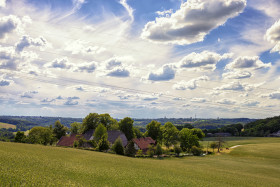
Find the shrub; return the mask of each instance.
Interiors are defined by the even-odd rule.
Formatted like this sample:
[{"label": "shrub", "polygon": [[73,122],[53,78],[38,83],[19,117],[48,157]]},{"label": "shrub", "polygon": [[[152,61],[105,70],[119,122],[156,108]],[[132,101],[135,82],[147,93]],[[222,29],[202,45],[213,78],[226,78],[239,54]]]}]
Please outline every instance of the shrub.
[{"label": "shrub", "polygon": [[200,156],[203,152],[204,151],[200,148],[196,146],[192,146],[191,151],[192,152],[194,156]]},{"label": "shrub", "polygon": [[128,156],[134,156],[136,152],[136,150],[134,146],[134,142],[133,141],[129,141],[125,149],[125,155]]},{"label": "shrub", "polygon": [[103,135],[99,141],[98,144],[98,150],[101,151],[105,151],[109,149],[110,148],[109,143],[108,139],[107,141],[107,136],[105,135]]},{"label": "shrub", "polygon": [[182,151],[182,149],[178,146],[176,145],[174,148],[174,149],[176,156],[179,156]]},{"label": "shrub", "polygon": [[155,154],[158,156],[162,155],[163,151],[161,145],[159,144],[158,143],[155,150]]},{"label": "shrub", "polygon": [[124,148],[122,144],[122,140],[119,138],[117,138],[112,147],[112,149],[115,153],[120,155],[124,155]]},{"label": "shrub", "polygon": [[26,139],[26,137],[24,133],[25,132],[18,131],[16,134],[15,138],[15,142],[24,143],[25,143]]},{"label": "shrub", "polygon": [[149,145],[148,149],[147,154],[149,157],[153,157],[154,155],[154,151],[155,153],[154,147],[151,145]]},{"label": "shrub", "polygon": [[143,156],[143,151],[139,149],[136,154],[136,156],[141,157]]},{"label": "shrub", "polygon": [[97,144],[95,140],[91,140],[87,141],[88,144],[94,148],[98,147],[97,146]]}]

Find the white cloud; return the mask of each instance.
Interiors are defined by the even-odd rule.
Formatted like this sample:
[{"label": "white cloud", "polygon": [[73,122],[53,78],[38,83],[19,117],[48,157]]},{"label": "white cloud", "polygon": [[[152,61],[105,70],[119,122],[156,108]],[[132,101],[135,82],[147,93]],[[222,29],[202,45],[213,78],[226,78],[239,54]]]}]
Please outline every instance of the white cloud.
[{"label": "white cloud", "polygon": [[19,27],[22,23],[20,19],[18,17],[13,15],[8,15],[10,16],[5,16],[0,18],[0,39],[4,38],[6,35],[7,34],[15,30],[19,29]]},{"label": "white cloud", "polygon": [[5,8],[6,6],[6,0],[0,0],[0,7]]},{"label": "white cloud", "polygon": [[271,99],[275,99],[280,100],[280,91],[275,91],[277,92],[268,93],[270,94],[264,94],[260,96],[262,97],[267,97]]},{"label": "white cloud", "polygon": [[128,5],[127,0],[120,0],[120,2],[119,3],[125,8],[128,13],[128,14],[130,18],[132,23],[134,20],[134,15],[133,14],[134,10]]},{"label": "white cloud", "polygon": [[217,90],[227,90],[242,91],[247,91],[251,90],[255,87],[257,86],[253,85],[249,85],[244,83],[238,82],[231,82],[233,83],[226,84],[220,87],[214,88]]},{"label": "white cloud", "polygon": [[208,81],[209,79],[210,78],[206,76],[202,76],[197,78],[196,78],[189,81],[187,81],[183,80],[173,85],[173,89],[178,90],[188,90],[186,89],[192,90],[197,88],[198,84],[198,82],[203,81]]},{"label": "white cloud", "polygon": [[103,47],[95,46],[91,46],[89,42],[84,41],[80,40],[74,40],[76,41],[72,41],[66,44],[65,50],[68,51],[69,51],[73,54],[84,54],[82,55],[89,54],[87,55],[95,54],[99,54],[107,50]]},{"label": "white cloud", "polygon": [[156,14],[160,16],[168,16],[166,15],[170,16],[171,13],[172,15],[173,11],[174,10],[170,9],[168,10],[160,11],[156,11]]},{"label": "white cloud", "polygon": [[41,47],[42,50],[44,48],[42,47],[50,46],[50,45],[45,38],[41,36],[42,37],[37,38],[33,38],[27,35],[23,36],[22,36],[21,40],[16,44],[16,50],[17,52],[21,52],[24,48],[31,46]]},{"label": "white cloud", "polygon": [[260,104],[260,102],[256,101],[248,100],[242,103],[243,106],[253,107],[256,106]]},{"label": "white cloud", "polygon": [[235,71],[231,72],[227,72],[222,74],[223,78],[228,79],[241,79],[250,78],[252,75],[252,73],[247,71]]},{"label": "white cloud", "polygon": [[80,64],[78,65],[75,71],[80,72],[84,72],[91,73],[95,71],[97,67],[97,63],[95,62],[89,62],[91,63],[86,63]]},{"label": "white cloud", "polygon": [[69,69],[73,66],[69,61],[67,57],[62,58],[58,59],[58,58],[51,62],[47,64],[45,65],[50,68],[65,69]]},{"label": "white cloud", "polygon": [[179,68],[198,68],[201,70],[208,70],[206,69],[215,70],[216,68],[216,64],[223,59],[230,58],[230,56],[232,55],[228,54],[221,55],[214,52],[206,51],[204,51],[200,53],[196,53],[194,52],[186,56],[182,59],[180,60],[178,64],[177,64]]},{"label": "white cloud", "polygon": [[158,17],[155,21],[151,21],[146,24],[142,32],[141,37],[152,41],[168,43],[181,44],[188,44],[203,41],[204,37],[212,30],[220,26],[225,23],[228,19],[236,16],[242,12],[246,5],[246,0],[210,0],[206,1],[198,0],[189,0],[186,2],[181,4],[181,8],[169,16],[165,17]]},{"label": "white cloud", "polygon": [[199,103],[204,103],[208,101],[204,98],[194,98],[190,100],[192,101],[190,102]]},{"label": "white cloud", "polygon": [[122,67],[118,67],[116,68],[115,68],[108,73],[107,76],[116,77],[128,77],[130,76],[130,72]]},{"label": "white cloud", "polygon": [[23,98],[30,98],[30,99],[34,97],[35,94],[39,94],[38,93],[37,91],[28,91],[30,92],[25,92],[20,95],[22,99]]},{"label": "white cloud", "polygon": [[267,40],[276,45],[274,47],[271,51],[272,52],[279,52],[280,54],[280,19],[272,25],[267,31],[265,36]]},{"label": "white cloud", "polygon": [[232,105],[236,103],[236,101],[228,99],[222,99],[216,102],[220,104]]},{"label": "white cloud", "polygon": [[271,67],[271,63],[265,63],[260,60],[258,56],[251,56],[253,57],[246,56],[243,56],[236,58],[234,61],[226,65],[225,69],[245,69],[249,68],[257,70],[256,69],[268,68]]},{"label": "white cloud", "polygon": [[160,70],[155,72],[151,72],[148,77],[148,80],[155,81],[166,81],[174,79],[175,75],[175,71],[173,67],[171,66],[173,65],[164,65]]},{"label": "white cloud", "polygon": [[0,69],[11,69],[15,70],[17,68],[18,64],[17,60],[20,58],[16,55],[14,47],[4,47],[0,45]]}]

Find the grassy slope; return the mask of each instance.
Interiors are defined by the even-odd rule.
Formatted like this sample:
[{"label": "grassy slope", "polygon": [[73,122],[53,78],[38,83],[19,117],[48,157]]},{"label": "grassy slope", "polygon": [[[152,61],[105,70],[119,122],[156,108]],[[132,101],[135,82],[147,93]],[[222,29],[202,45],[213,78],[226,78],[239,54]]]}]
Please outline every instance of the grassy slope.
[{"label": "grassy slope", "polygon": [[16,127],[16,125],[14,125],[6,123],[0,122],[0,128],[8,128],[6,129],[11,128],[15,129]]},{"label": "grassy slope", "polygon": [[34,184],[41,186],[46,184],[56,186],[62,185],[67,186],[169,186],[279,186],[280,180],[279,176],[280,170],[280,138],[262,138],[264,139],[250,140],[256,142],[251,144],[241,146],[234,149],[228,154],[217,155],[204,157],[192,157],[165,159],[165,160],[131,158],[109,154],[81,150],[75,149],[23,144],[0,142],[0,183],[4,186],[30,185]]}]

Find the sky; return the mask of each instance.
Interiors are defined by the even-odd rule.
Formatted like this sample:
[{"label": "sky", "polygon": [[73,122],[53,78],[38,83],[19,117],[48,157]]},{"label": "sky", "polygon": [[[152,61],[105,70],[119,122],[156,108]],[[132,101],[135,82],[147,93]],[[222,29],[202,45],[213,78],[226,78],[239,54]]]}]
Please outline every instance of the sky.
[{"label": "sky", "polygon": [[0,115],[56,116],[67,117],[84,117],[89,113],[107,113],[116,118],[132,117],[137,118],[187,118],[191,117],[204,118],[236,118],[241,117],[262,118],[280,115],[280,1],[276,0],[135,0],[6,0],[0,0]]}]

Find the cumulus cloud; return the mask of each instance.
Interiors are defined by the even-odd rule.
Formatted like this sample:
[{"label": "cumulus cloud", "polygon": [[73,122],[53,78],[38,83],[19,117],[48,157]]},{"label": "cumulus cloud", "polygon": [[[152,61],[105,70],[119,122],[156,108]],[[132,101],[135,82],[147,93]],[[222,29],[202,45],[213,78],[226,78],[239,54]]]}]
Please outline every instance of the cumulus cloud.
[{"label": "cumulus cloud", "polygon": [[73,66],[69,61],[67,57],[62,58],[58,59],[58,58],[53,61],[52,62],[47,64],[47,67],[51,68],[64,69],[69,69]]},{"label": "cumulus cloud", "polygon": [[17,67],[17,60],[19,59],[15,53],[15,51],[14,47],[4,47],[0,45],[0,69],[11,69],[15,70]]},{"label": "cumulus cloud", "polygon": [[116,77],[128,77],[130,76],[130,72],[127,70],[123,68],[115,68],[107,74],[107,76]]},{"label": "cumulus cloud", "polygon": [[217,102],[217,103],[222,104],[228,105],[232,105],[236,103],[236,101],[228,99],[222,99],[218,101]]},{"label": "cumulus cloud", "polygon": [[78,65],[76,70],[74,70],[78,72],[82,72],[93,73],[95,71],[97,66],[95,62],[89,62],[91,63],[86,63]]},{"label": "cumulus cloud", "polygon": [[49,104],[55,101],[55,99],[52,99],[46,98],[42,100],[41,99],[41,103],[45,104]]},{"label": "cumulus cloud", "polygon": [[17,29],[18,29],[22,22],[21,21],[18,17],[13,15],[8,15],[10,16],[5,16],[0,18],[0,39],[4,38],[6,35],[7,34]]},{"label": "cumulus cloud", "polygon": [[106,61],[105,60],[104,66],[103,64],[107,76],[116,77],[128,77],[130,76],[130,72],[128,64],[133,60],[127,57],[114,57],[112,58],[111,58]]},{"label": "cumulus cloud", "polygon": [[73,54],[99,54],[107,50],[104,47],[94,46],[89,45],[89,42],[84,41],[80,40],[74,40],[76,41],[72,41],[66,44],[65,50],[68,51],[69,51]]},{"label": "cumulus cloud", "polygon": [[190,100],[192,101],[190,102],[199,103],[204,103],[208,101],[204,98],[194,98]]},{"label": "cumulus cloud", "polygon": [[188,90],[186,89],[192,90],[197,88],[198,84],[198,82],[203,81],[208,81],[209,79],[210,78],[206,76],[202,76],[197,78],[196,78],[189,81],[187,81],[183,80],[173,85],[173,89],[178,90]]},{"label": "cumulus cloud", "polygon": [[238,82],[231,82],[233,83],[226,84],[220,87],[214,88],[217,90],[227,90],[242,91],[247,91],[251,90],[255,87],[257,86],[253,85],[249,85],[244,83]]},{"label": "cumulus cloud", "polygon": [[267,98],[280,100],[280,91],[275,91],[277,92],[268,93],[270,94],[264,94],[260,96],[262,97],[267,97]]},{"label": "cumulus cloud", "polygon": [[182,59],[181,59],[177,65],[180,67],[178,68],[198,68],[202,70],[210,69],[211,70],[215,70],[216,68],[216,64],[223,59],[230,58],[231,56],[231,54],[227,54],[221,55],[214,52],[206,51],[204,51],[200,53],[196,53],[194,52],[186,56]]},{"label": "cumulus cloud", "polygon": [[36,91],[28,91],[30,92],[25,92],[20,95],[22,99],[23,98],[33,98],[34,95],[39,93]]},{"label": "cumulus cloud", "polygon": [[49,45],[46,39],[43,37],[42,36],[38,38],[31,38],[30,36],[26,35],[24,36],[22,36],[22,37],[18,43],[16,45],[16,50],[17,52],[21,52],[24,48],[31,46],[41,47],[41,49],[46,46]]},{"label": "cumulus cloud", "polygon": [[231,72],[227,72],[222,74],[223,78],[228,79],[241,79],[250,78],[252,75],[252,73],[247,71],[235,71]]},{"label": "cumulus cloud", "polygon": [[175,71],[172,66],[168,65],[166,65],[162,67],[162,69],[154,73],[153,72],[149,74],[148,79],[148,80],[155,81],[166,81],[174,79],[175,75]]},{"label": "cumulus cloud", "polygon": [[5,8],[6,6],[6,0],[0,0],[0,7]]},{"label": "cumulus cloud", "polygon": [[243,11],[246,5],[246,0],[209,0],[205,1],[199,0],[189,0],[186,2],[181,4],[181,8],[169,16],[163,17],[158,17],[155,21],[151,21],[146,24],[142,32],[141,37],[153,41],[166,43],[181,44],[188,44],[203,41],[204,37],[212,30],[220,26],[226,22],[229,18],[233,18]]},{"label": "cumulus cloud", "polygon": [[271,51],[272,52],[279,52],[280,54],[280,19],[274,23],[267,31],[265,36],[267,40],[276,45],[274,47]]},{"label": "cumulus cloud", "polygon": [[260,103],[261,102],[248,100],[242,103],[243,106],[251,107],[256,106],[260,104]]},{"label": "cumulus cloud", "polygon": [[246,69],[248,68],[257,70],[256,69],[268,68],[271,67],[271,63],[265,63],[260,60],[258,56],[251,56],[253,57],[246,56],[243,56],[236,58],[234,61],[226,65],[225,69]]},{"label": "cumulus cloud", "polygon": [[79,102],[76,100],[81,99],[79,97],[75,96],[73,97],[68,97],[66,103],[65,101],[64,105],[78,105]]},{"label": "cumulus cloud", "polygon": [[1,80],[0,78],[0,84],[1,88],[3,86],[9,86],[10,84],[10,82],[6,80],[1,79],[3,80]]}]

